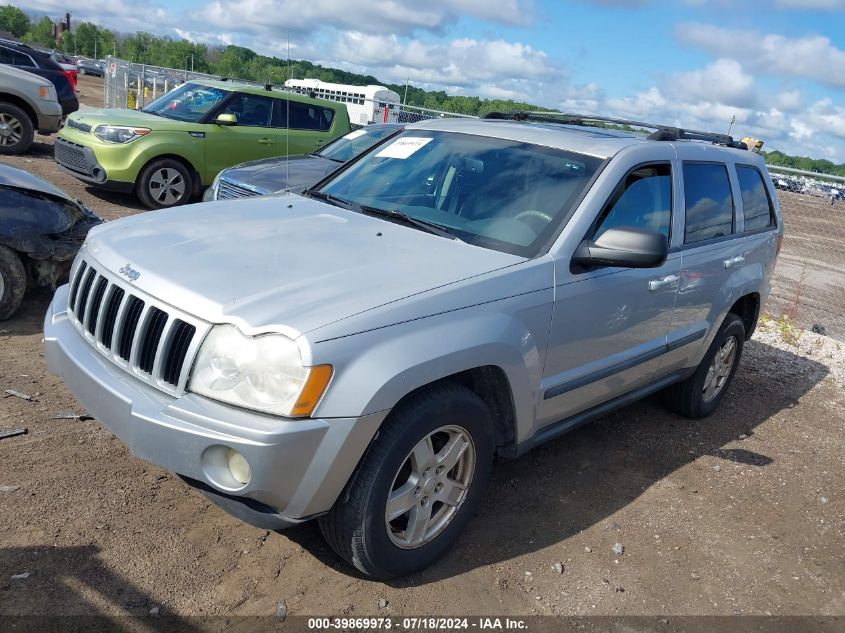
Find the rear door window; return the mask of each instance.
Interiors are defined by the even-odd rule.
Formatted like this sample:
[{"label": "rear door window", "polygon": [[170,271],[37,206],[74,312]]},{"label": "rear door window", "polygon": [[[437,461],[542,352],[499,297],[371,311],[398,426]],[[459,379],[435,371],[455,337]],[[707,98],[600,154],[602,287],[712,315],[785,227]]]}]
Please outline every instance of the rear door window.
[{"label": "rear door window", "polygon": [[734,208],[731,188],[726,165],[719,163],[698,163],[686,162],[683,166],[685,201],[685,243],[689,244],[731,235],[734,229]]},{"label": "rear door window", "polygon": [[334,110],[310,104],[295,101],[279,100],[274,122],[275,127],[304,130],[327,131],[331,128],[334,116]]},{"label": "rear door window", "polygon": [[657,231],[669,238],[671,221],[672,195],[672,182],[671,167],[668,163],[639,166],[629,172],[617,186],[599,217],[593,239],[598,239],[607,229],[625,227],[647,229]]},{"label": "rear door window", "polygon": [[771,203],[762,175],[756,168],[745,165],[736,165],[737,174],[743,206],[744,228],[745,232],[759,230],[773,225],[773,211]]}]

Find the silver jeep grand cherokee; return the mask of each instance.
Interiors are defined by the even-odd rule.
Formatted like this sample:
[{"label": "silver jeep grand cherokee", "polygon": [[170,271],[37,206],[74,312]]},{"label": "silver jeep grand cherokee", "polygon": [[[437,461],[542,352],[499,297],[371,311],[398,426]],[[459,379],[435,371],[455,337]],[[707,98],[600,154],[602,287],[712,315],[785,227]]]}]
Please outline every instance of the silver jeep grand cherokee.
[{"label": "silver jeep grand cherokee", "polygon": [[128,217],[92,230],[72,269],[70,284],[58,289],[45,320],[46,360],[86,407],[141,458],[170,469],[245,522],[275,530],[315,518],[336,553],[367,575],[383,578],[419,571],[449,550],[483,497],[495,455],[513,458],[596,417],[662,389],[669,407],[690,418],[710,415],[724,396],[767,295],[782,232],[778,203],[762,159],[728,137],[659,127],[649,137],[598,125],[598,118],[522,114],[475,120],[432,120],[413,125],[351,162],[305,193],[198,205]]}]

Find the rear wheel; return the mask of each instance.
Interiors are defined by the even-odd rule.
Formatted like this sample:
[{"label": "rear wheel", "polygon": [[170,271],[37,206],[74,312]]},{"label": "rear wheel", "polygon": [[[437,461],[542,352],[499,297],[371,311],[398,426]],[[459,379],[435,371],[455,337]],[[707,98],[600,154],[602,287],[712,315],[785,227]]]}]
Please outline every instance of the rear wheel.
[{"label": "rear wheel", "polygon": [[443,383],[412,396],[393,411],[380,430],[355,473],[331,511],[319,520],[322,533],[331,547],[343,558],[363,573],[376,578],[388,578],[411,573],[427,567],[450,549],[479,504],[489,479],[494,448],[492,415],[484,402],[473,392],[457,384]]},{"label": "rear wheel", "polygon": [[0,246],[0,321],[5,320],[13,316],[18,309],[23,299],[26,289],[26,270],[20,258],[16,252],[4,246]]},{"label": "rear wheel", "polygon": [[143,169],[136,183],[136,193],[141,202],[146,206],[153,209],[165,208],[180,205],[189,201],[193,192],[193,179],[189,170],[184,164],[174,159],[162,158],[153,161]]},{"label": "rear wheel", "polygon": [[86,71],[84,67],[79,67],[78,72],[78,74],[83,75],[87,74],[86,73]]},{"label": "rear wheel", "polygon": [[695,373],[683,381],[667,388],[664,393],[666,403],[673,411],[690,418],[699,418],[707,416],[715,411],[725,394],[734,376],[742,354],[745,338],[745,328],[743,320],[735,314],[729,312]]},{"label": "rear wheel", "polygon": [[32,144],[34,139],[34,130],[32,121],[26,113],[18,107],[9,103],[0,103],[0,154],[11,155],[17,155],[26,152]]}]

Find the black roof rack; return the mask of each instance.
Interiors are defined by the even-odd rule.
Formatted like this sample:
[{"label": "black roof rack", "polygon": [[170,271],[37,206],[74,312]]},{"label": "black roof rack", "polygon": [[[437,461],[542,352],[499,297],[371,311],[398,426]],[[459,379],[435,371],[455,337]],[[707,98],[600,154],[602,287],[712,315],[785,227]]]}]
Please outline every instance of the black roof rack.
[{"label": "black roof rack", "polygon": [[645,138],[650,140],[661,141],[692,140],[704,141],[737,149],[747,149],[746,145],[740,141],[736,141],[729,135],[692,130],[625,119],[591,115],[551,112],[514,111],[510,112],[491,112],[485,115],[483,119],[540,122],[570,125],[600,127],[594,124],[608,123],[616,125],[655,130]]}]

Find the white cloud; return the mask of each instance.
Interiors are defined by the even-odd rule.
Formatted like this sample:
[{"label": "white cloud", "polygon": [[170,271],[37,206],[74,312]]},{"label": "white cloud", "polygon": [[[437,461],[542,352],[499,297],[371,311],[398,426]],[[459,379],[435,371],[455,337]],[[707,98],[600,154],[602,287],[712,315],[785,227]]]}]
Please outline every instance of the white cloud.
[{"label": "white cloud", "polygon": [[802,99],[800,91],[796,89],[782,92],[775,97],[775,102],[780,109],[792,112],[798,111],[802,105]]},{"label": "white cloud", "polygon": [[562,95],[561,89],[567,83],[567,72],[543,52],[525,44],[497,39],[492,40],[465,38],[442,41],[432,41],[388,35],[377,35],[358,32],[348,32],[339,35],[328,54],[334,65],[359,72],[371,73],[388,82],[403,83],[409,79],[415,85],[430,89],[445,90],[453,94],[477,95],[492,98],[507,98],[538,103]]},{"label": "white cloud", "polygon": [[230,30],[253,34],[276,34],[286,31],[296,34],[313,34],[316,28],[333,27],[342,30],[364,31],[370,33],[386,33],[409,34],[417,31],[440,32],[459,21],[462,15],[507,25],[526,25],[533,19],[533,0],[500,0],[496,3],[477,0],[429,0],[412,6],[401,0],[272,0],[214,0],[192,15],[195,20]]},{"label": "white cloud", "polygon": [[738,61],[731,59],[721,58],[704,68],[676,74],[666,85],[665,90],[673,96],[689,100],[714,101],[732,106],[745,107],[753,106],[757,99],[757,93],[754,87],[754,80],[752,76],[744,71]]},{"label": "white cloud", "polygon": [[760,34],[752,31],[729,29],[717,26],[697,23],[687,23],[677,27],[677,35],[682,42],[692,45],[719,56],[742,60],[743,65],[748,69],[783,77],[790,76],[806,78],[834,87],[845,87],[845,52],[833,45],[829,38],[818,35],[795,38],[774,34]]}]

